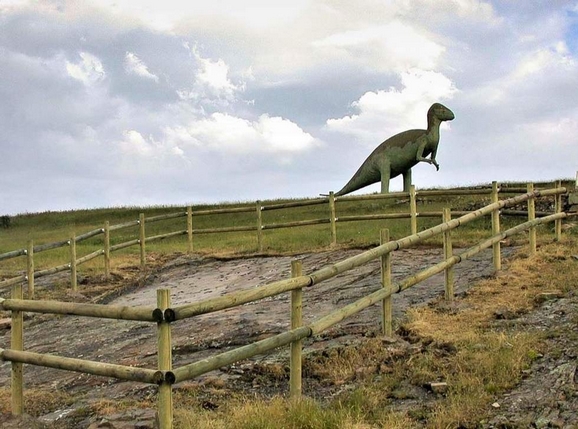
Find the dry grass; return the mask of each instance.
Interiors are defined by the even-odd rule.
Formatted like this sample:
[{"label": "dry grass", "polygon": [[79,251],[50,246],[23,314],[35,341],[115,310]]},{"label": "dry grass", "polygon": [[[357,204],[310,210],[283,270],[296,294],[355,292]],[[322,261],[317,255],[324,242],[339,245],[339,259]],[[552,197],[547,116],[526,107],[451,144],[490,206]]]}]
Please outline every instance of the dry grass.
[{"label": "dry grass", "polygon": [[[541,336],[526,327],[524,332],[495,323],[499,314],[519,315],[530,311],[541,302],[544,293],[564,294],[576,288],[576,261],[570,256],[578,253],[578,244],[571,238],[562,242],[540,246],[537,256],[530,257],[522,252],[516,259],[506,262],[505,269],[494,278],[480,282],[463,297],[450,304],[441,301],[434,305],[410,310],[406,321],[397,332],[412,344],[403,348],[377,338],[365,340],[361,346],[335,349],[323,355],[306,359],[304,371],[310,376],[323,379],[326,384],[339,386],[347,383],[356,387],[348,393],[323,401],[308,399],[294,402],[278,397],[267,399],[244,396],[238,393],[233,399],[224,401],[217,410],[208,411],[190,401],[182,408],[176,400],[176,427],[181,429],[230,428],[405,428],[410,427],[443,428],[473,427],[482,419],[497,395],[515,386],[521,378],[522,373],[543,351]],[[433,394],[423,387],[432,382],[446,382],[448,387],[444,394]],[[183,397],[195,398],[196,392],[190,391]]]}]

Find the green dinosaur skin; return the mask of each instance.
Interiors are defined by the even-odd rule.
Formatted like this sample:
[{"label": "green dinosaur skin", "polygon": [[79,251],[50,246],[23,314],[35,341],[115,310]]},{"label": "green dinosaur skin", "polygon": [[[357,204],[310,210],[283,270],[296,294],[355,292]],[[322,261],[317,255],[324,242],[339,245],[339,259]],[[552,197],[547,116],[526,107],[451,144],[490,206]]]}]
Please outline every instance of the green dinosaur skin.
[{"label": "green dinosaur skin", "polygon": [[[418,129],[410,130],[394,135],[379,145],[368,157],[346,185],[334,195],[339,196],[347,194],[377,182],[381,181],[381,193],[389,193],[389,180],[401,174],[404,178],[404,191],[408,192],[411,185],[411,168],[421,161],[434,165],[438,171],[439,166],[435,159],[439,142],[439,128],[442,121],[452,121],[455,116],[451,110],[439,103],[435,103],[429,109],[427,115],[428,126],[426,130]],[[431,158],[425,158],[431,154]]]}]

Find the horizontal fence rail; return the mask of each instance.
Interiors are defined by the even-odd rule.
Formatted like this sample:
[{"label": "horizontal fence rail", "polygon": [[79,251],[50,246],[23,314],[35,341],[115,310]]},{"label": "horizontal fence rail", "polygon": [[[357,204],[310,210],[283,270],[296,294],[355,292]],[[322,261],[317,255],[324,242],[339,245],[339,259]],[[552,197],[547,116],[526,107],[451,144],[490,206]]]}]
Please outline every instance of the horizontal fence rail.
[{"label": "horizontal fence rail", "polygon": [[[172,407],[171,384],[191,379],[216,369],[291,344],[291,396],[300,395],[301,354],[301,340],[319,333],[370,306],[385,301],[394,293],[398,293],[444,271],[488,248],[494,247],[507,237],[530,230],[530,247],[537,245],[531,235],[537,226],[555,221],[557,231],[561,220],[577,214],[562,212],[558,196],[567,192],[565,187],[534,191],[532,186],[527,187],[528,192],[503,200],[497,200],[495,191],[492,195],[494,202],[468,213],[443,211],[443,223],[397,240],[389,240],[386,232],[382,233],[382,244],[353,256],[323,267],[306,275],[302,274],[301,269],[293,269],[291,278],[186,305],[171,307],[169,290],[157,290],[157,307],[134,307],[22,299],[21,276],[13,286],[11,299],[0,299],[0,309],[12,311],[12,337],[10,349],[0,349],[0,359],[12,362],[12,409],[15,414],[22,414],[22,363],[159,385],[158,412],[160,429],[172,428]],[[121,320],[132,320],[157,323],[159,368],[154,370],[23,351],[23,312],[70,315]],[[171,323],[188,318],[242,305],[287,292],[292,292],[292,311],[299,311],[299,316],[291,315],[291,329],[268,338],[173,369],[171,350]],[[378,258],[382,258],[382,287],[371,293],[316,319],[307,326],[300,326],[301,296],[293,294]],[[390,284],[384,271],[385,260],[391,252],[410,247],[432,237],[444,235],[444,260],[398,282]],[[528,202],[527,221],[503,231],[493,221],[492,236],[456,254],[452,253],[449,232],[484,216],[492,215],[495,220],[501,209]],[[185,234],[190,237],[195,232],[190,223],[191,216],[211,214],[209,209],[194,214],[190,208],[185,214],[181,212],[147,218],[146,223],[187,216],[187,229],[145,238],[145,220],[143,214],[137,222],[124,223],[122,227],[139,226],[139,239],[119,244],[76,258],[73,244],[101,233],[107,234],[116,227],[110,226],[74,237],[65,243],[71,247],[72,264],[30,273],[32,278],[46,272],[68,268],[97,257],[127,244],[141,246],[141,259],[144,253],[144,243]],[[537,198],[556,195],[556,213],[536,218],[534,203]],[[48,245],[32,246],[24,254],[14,251],[0,255],[0,259],[7,254],[20,256],[57,247],[64,241]],[[233,213],[255,212],[259,215],[266,208],[257,203],[256,207],[243,207]],[[410,197],[432,191],[398,193],[397,197]],[[267,229],[276,224],[258,224],[247,231]],[[286,223],[301,226],[310,224],[310,220]],[[335,202],[336,198],[331,195],[318,204]],[[281,209],[284,204],[270,205],[269,210]],[[446,276],[446,298],[453,299],[448,293],[448,280]],[[475,189],[471,191],[488,193],[488,190]],[[384,312],[384,333],[387,318]],[[296,203],[286,203],[296,208]],[[359,197],[347,197],[354,201]],[[325,224],[330,219],[322,219]]]}]

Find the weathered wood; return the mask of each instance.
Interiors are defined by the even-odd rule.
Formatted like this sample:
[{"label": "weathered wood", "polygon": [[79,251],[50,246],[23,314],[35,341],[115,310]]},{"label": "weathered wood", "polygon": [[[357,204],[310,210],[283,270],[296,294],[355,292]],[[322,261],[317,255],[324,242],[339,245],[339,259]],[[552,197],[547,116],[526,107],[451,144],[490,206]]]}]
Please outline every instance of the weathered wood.
[{"label": "weathered wood", "polygon": [[[185,235],[189,232],[186,230],[182,230],[180,231],[176,231],[164,234],[153,236],[146,238],[147,243],[155,241],[159,241],[165,239],[174,237],[176,236]],[[148,223],[148,218],[147,221]]]},{"label": "weathered wood", "polygon": [[161,371],[92,361],[31,352],[23,351],[19,351],[12,349],[6,349],[0,351],[1,358],[6,361],[10,361],[21,365],[23,363],[52,368],[84,373],[101,376],[113,377],[118,379],[153,384],[160,384],[165,377]]},{"label": "weathered wood", "polygon": [[[555,240],[557,241],[561,241],[562,227],[562,221],[563,220],[559,219],[555,221]],[[562,196],[563,195],[559,194],[555,196],[555,212],[558,213],[562,212]],[[561,181],[559,180],[557,181],[556,182],[556,188],[561,188],[562,186]]]},{"label": "weathered wood", "polygon": [[77,243],[83,241],[101,234],[104,233],[104,229],[100,228],[99,228],[77,236],[76,235],[75,240]]},{"label": "weathered wood", "polygon": [[[501,270],[501,251],[500,242],[496,242],[493,246],[493,262],[494,270],[497,271]],[[495,209],[497,210],[492,211],[491,217],[492,229],[492,235],[497,235],[500,231],[500,214],[499,209]],[[493,181],[492,184],[491,202],[495,205],[498,201],[498,194],[499,190],[497,182]]]},{"label": "weathered wood", "polygon": [[27,250],[25,249],[20,249],[12,251],[6,253],[0,254],[0,261],[17,257],[21,256],[26,255]]},{"label": "weathered wood", "polygon": [[449,196],[458,196],[481,195],[489,195],[492,189],[489,188],[482,188],[478,189],[449,189],[427,190],[420,190],[416,192],[417,195],[425,197],[428,196],[442,196],[440,197]]},{"label": "weathered wood", "polygon": [[[537,247],[536,232],[536,227],[531,227],[529,230],[529,255],[532,256],[536,254]],[[531,221],[536,218],[535,209],[535,201],[534,197],[528,198],[527,207],[527,212],[528,220]],[[534,183],[527,183],[527,193],[533,193],[534,189]]]},{"label": "weathered wood", "polygon": [[[454,300],[454,273],[452,267],[448,267],[445,271],[445,299],[450,302]],[[443,242],[444,250],[444,257],[446,260],[450,259],[453,255],[453,250],[451,236],[451,230],[444,231],[444,238]],[[450,208],[444,208],[443,213],[443,223],[451,221],[451,213]]]},{"label": "weathered wood", "polygon": [[139,220],[135,220],[115,225],[110,225],[110,231],[115,231],[121,229],[137,226],[139,225]]},{"label": "weathered wood", "polygon": [[388,213],[386,214],[357,215],[341,216],[336,219],[339,222],[359,221],[372,220],[397,219],[405,219],[410,218],[410,213]]},{"label": "weathered wood", "polygon": [[24,300],[6,299],[0,302],[0,308],[4,310],[21,311],[54,314],[64,314],[91,317],[126,320],[147,321],[153,322],[157,320],[152,315],[154,307],[142,307],[114,306],[98,304],[78,303],[55,301],[46,301]]},{"label": "weathered wood", "polygon": [[99,250],[93,252],[82,257],[77,259],[76,262],[77,266],[87,262],[94,259],[98,258],[98,257],[103,255],[105,251],[103,249],[99,249]]},{"label": "weathered wood", "polygon": [[[392,299],[391,294],[382,300],[382,334],[386,336],[391,337],[393,333],[392,324],[393,313],[392,308]],[[392,285],[391,272],[391,253],[386,254],[381,256],[381,278],[382,288],[391,292]],[[390,241],[389,229],[382,229],[380,233],[380,244],[382,245]]]},{"label": "weathered wood", "polygon": [[[163,372],[172,370],[172,352],[171,331],[170,324],[165,320],[158,322],[158,369]],[[173,420],[172,385],[165,380],[159,385],[158,404],[158,419],[160,429],[171,429]],[[163,312],[170,307],[170,291],[167,289],[159,289],[157,292],[157,306]]]},{"label": "weathered wood", "polygon": [[263,249],[263,236],[262,229],[263,231],[262,213],[262,209],[261,202],[257,200],[256,205],[256,213],[257,221],[256,225],[257,235],[257,251],[262,253]]},{"label": "weathered wood", "polygon": [[27,291],[29,299],[34,299],[35,292],[34,271],[34,247],[33,240],[30,240],[28,244],[27,253],[27,275],[26,275],[28,287]]},{"label": "weathered wood", "polygon": [[138,245],[140,240],[139,239],[135,239],[125,242],[110,246],[110,252],[113,252],[119,250],[136,245]]},{"label": "weathered wood", "polygon": [[273,296],[296,289],[310,286],[312,280],[307,276],[300,277],[282,280],[265,285],[246,290],[236,292],[222,296],[176,307],[173,309],[175,313],[175,320],[180,320],[202,314],[208,313],[242,305],[246,303]]},{"label": "weathered wood", "polygon": [[[528,213],[527,211],[523,210],[501,210],[501,213],[500,211],[501,216],[514,216],[527,217]],[[539,211],[535,211],[535,216],[538,217],[542,217],[547,216],[553,214],[553,212]]]},{"label": "weathered wood", "polygon": [[316,199],[300,201],[273,204],[262,206],[262,210],[264,211],[282,209],[308,206],[324,204],[328,202],[328,198],[323,198],[319,199]]},{"label": "weathered wood", "polygon": [[[302,340],[298,339],[290,343],[290,398],[297,399],[301,397],[302,389]],[[291,329],[301,328],[302,324],[302,288],[291,290]],[[299,260],[293,260],[291,263],[291,278],[302,277],[302,262]]]},{"label": "weathered wood", "polygon": [[258,230],[256,226],[237,226],[235,227],[228,227],[214,228],[198,229],[194,229],[193,232],[195,234],[219,233],[228,232],[233,232],[254,231]]},{"label": "weathered wood", "polygon": [[[11,367],[11,383],[12,411],[12,415],[22,415],[24,410],[23,395],[23,365],[19,362],[12,362]],[[11,349],[17,351],[23,351],[23,315],[22,311],[16,310],[12,310],[11,319]],[[11,296],[13,300],[21,300],[23,297],[22,284],[13,285]]]},{"label": "weathered wood", "polygon": [[248,206],[244,207],[239,207],[227,208],[217,209],[197,210],[193,211],[193,215],[196,216],[204,215],[219,214],[245,213],[250,213],[255,211],[254,206]]},{"label": "weathered wood", "polygon": [[189,255],[193,253],[193,232],[192,207],[188,205],[187,212],[187,252]]},{"label": "weathered wood", "polygon": [[416,234],[417,232],[417,209],[416,194],[416,190],[414,185],[412,185],[411,184],[409,194],[410,192],[410,222],[411,234]]},{"label": "weathered wood", "polygon": [[77,263],[76,244],[75,235],[73,234],[69,242],[70,244],[70,275],[71,287],[73,291],[78,291],[77,276]]},{"label": "weathered wood", "polygon": [[110,241],[110,225],[109,221],[105,221],[104,228],[104,271],[105,279],[109,280],[110,276],[110,254],[111,250]]},{"label": "weathered wood", "polygon": [[63,240],[65,241],[60,241],[51,243],[41,244],[43,245],[38,245],[34,247],[34,252],[37,253],[58,248],[65,247],[69,245],[69,240]]},{"label": "weathered wood", "polygon": [[146,243],[145,220],[145,216],[142,212],[139,216],[139,236],[140,258],[140,268],[143,272],[146,268]]},{"label": "weathered wood", "polygon": [[303,326],[248,345],[201,360],[178,368],[173,371],[177,383],[194,378],[198,376],[241,360],[249,358],[288,344],[299,339],[305,338],[311,335],[311,330],[308,326]]},{"label": "weathered wood", "polygon": [[12,286],[19,283],[26,281],[26,276],[24,275],[20,275],[20,276],[4,280],[0,283],[0,290],[2,290]]},{"label": "weathered wood", "polygon": [[182,212],[177,212],[173,213],[147,217],[146,221],[149,223],[155,222],[172,219],[183,217],[187,216],[187,212],[184,212],[180,211]]},{"label": "weathered wood", "polygon": [[34,272],[34,278],[38,278],[64,271],[70,270],[70,264],[68,263],[62,265],[47,269]]},{"label": "weathered wood", "polygon": [[339,196],[335,199],[341,202],[352,201],[362,201],[377,200],[386,199],[405,198],[409,197],[409,192],[390,192],[385,194],[381,193],[362,195],[355,195]]},{"label": "weathered wood", "polygon": [[322,219],[318,219],[298,221],[284,223],[274,224],[262,225],[262,230],[285,228],[301,226],[313,225],[330,223],[330,220],[326,218]]},{"label": "weathered wood", "polygon": [[330,226],[331,238],[330,245],[335,247],[337,243],[336,222],[336,215],[335,198],[334,193],[332,190],[329,195],[329,212]]}]

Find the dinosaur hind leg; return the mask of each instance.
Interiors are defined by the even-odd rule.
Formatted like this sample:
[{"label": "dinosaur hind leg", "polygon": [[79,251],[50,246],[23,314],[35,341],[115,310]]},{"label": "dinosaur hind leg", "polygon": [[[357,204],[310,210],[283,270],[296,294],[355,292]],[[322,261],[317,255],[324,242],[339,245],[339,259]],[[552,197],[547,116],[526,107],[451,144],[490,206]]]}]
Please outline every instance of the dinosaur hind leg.
[{"label": "dinosaur hind leg", "polygon": [[411,169],[408,169],[407,171],[403,173],[403,179],[404,183],[403,190],[405,192],[409,192],[412,184],[412,178]]}]

